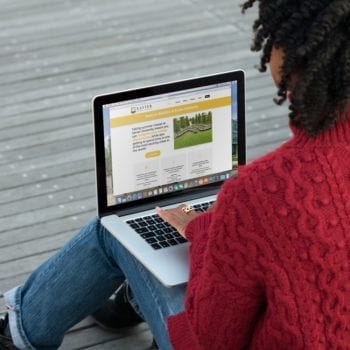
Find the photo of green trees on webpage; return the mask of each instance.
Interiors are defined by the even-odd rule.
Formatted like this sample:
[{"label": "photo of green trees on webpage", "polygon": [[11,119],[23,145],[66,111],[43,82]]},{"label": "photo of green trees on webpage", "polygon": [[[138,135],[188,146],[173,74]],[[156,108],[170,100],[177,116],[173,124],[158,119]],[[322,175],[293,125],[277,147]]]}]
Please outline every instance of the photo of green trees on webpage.
[{"label": "photo of green trees on webpage", "polygon": [[206,112],[198,113],[191,117],[187,116],[182,116],[179,118],[173,118],[174,132],[174,148],[179,149],[193,146],[206,143],[212,142],[212,111]]}]

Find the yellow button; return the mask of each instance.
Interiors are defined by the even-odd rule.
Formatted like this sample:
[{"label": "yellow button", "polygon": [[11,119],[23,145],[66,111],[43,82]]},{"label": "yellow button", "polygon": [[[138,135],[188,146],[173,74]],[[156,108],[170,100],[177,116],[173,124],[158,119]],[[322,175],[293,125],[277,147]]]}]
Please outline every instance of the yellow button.
[{"label": "yellow button", "polygon": [[154,151],[152,151],[145,154],[145,157],[148,158],[152,158],[160,156],[161,152],[158,150]]}]

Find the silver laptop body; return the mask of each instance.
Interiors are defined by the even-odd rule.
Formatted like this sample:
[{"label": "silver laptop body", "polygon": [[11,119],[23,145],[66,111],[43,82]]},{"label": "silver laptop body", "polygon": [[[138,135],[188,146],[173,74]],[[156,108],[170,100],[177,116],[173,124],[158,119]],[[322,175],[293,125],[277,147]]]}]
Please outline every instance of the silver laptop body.
[{"label": "silver laptop body", "polygon": [[[189,243],[156,216],[154,210],[155,206],[166,207],[174,207],[182,203],[193,205],[196,209],[204,211],[208,203],[215,201],[216,195],[223,181],[237,175],[238,165],[245,164],[245,116],[244,73],[240,70],[148,87],[96,96],[93,100],[93,108],[98,206],[98,214],[104,227],[157,278],[167,287],[187,283],[189,273],[188,254]],[[200,208],[200,203],[205,203],[204,208]]]}]

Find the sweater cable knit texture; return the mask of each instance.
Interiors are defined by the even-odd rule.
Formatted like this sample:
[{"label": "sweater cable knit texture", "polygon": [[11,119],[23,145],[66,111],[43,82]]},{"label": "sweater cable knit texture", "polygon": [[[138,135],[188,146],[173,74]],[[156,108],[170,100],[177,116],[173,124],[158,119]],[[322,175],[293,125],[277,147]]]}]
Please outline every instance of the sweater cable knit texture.
[{"label": "sweater cable knit texture", "polygon": [[303,131],[293,128],[294,136],[272,153],[240,169],[238,177],[225,183],[220,193],[214,210],[198,217],[189,224],[187,231],[188,237],[191,242],[190,253],[191,267],[184,312],[169,318],[168,323],[171,341],[175,349],[187,350],[204,349],[212,350],[229,349],[287,350],[350,349],[350,152],[350,112],[346,120],[337,123],[334,128],[310,139]]}]

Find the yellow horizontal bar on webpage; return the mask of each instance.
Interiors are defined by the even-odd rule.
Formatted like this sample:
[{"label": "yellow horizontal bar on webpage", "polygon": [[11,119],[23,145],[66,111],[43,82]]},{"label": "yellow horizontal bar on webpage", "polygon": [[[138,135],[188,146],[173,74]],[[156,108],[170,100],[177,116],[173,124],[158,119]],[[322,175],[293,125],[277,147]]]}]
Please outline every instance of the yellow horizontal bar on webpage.
[{"label": "yellow horizontal bar on webpage", "polygon": [[156,151],[147,152],[145,155],[145,158],[150,158],[159,157],[161,153],[160,150],[156,150]]},{"label": "yellow horizontal bar on webpage", "polygon": [[126,125],[145,122],[152,120],[160,119],[170,117],[182,115],[189,113],[193,113],[198,112],[205,110],[228,106],[231,105],[231,96],[204,101],[187,104],[182,105],[168,108],[160,109],[154,111],[141,113],[137,114],[130,114],[130,115],[112,118],[110,122],[110,127],[114,128]]}]

